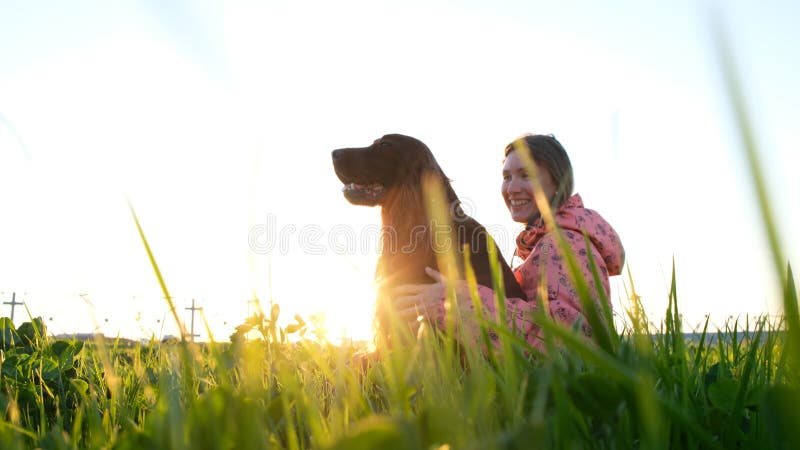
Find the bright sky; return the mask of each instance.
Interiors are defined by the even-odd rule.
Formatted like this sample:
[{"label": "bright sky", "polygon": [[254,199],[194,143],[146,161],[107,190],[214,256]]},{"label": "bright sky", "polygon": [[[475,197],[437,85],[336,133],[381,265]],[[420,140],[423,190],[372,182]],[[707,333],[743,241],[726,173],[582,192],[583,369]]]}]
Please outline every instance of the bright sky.
[{"label": "bright sky", "polygon": [[[499,195],[502,148],[524,132],[554,133],[568,149],[576,172],[576,187],[588,206],[601,212],[622,235],[636,287],[654,320],[665,310],[671,259],[676,259],[680,303],[688,326],[697,325],[707,313],[719,325],[730,315],[780,312],[765,240],[713,50],[708,7],[694,1],[642,2],[272,1],[85,1],[71,2],[3,2],[0,11],[0,300],[10,301],[13,292],[56,333],[99,331],[133,337],[176,333],[125,202],[126,194],[136,209],[182,318],[188,323],[192,298],[202,307],[216,338],[224,340],[252,309],[253,292],[266,304],[273,297],[287,316],[325,314],[331,333],[364,338],[370,329],[371,279],[377,255],[373,237],[379,210],[352,206],[342,196],[328,156],[334,148],[366,145],[383,134],[400,131],[427,142],[471,214],[488,226],[507,256],[519,227],[511,221]],[[717,10],[729,27],[788,255],[798,266],[800,217],[792,194],[800,192],[797,158],[800,67],[797,58],[799,3],[724,1]],[[617,279],[614,294],[623,298],[622,279]],[[197,317],[196,332],[208,338]],[[18,308],[15,318],[20,323],[26,314]]]}]

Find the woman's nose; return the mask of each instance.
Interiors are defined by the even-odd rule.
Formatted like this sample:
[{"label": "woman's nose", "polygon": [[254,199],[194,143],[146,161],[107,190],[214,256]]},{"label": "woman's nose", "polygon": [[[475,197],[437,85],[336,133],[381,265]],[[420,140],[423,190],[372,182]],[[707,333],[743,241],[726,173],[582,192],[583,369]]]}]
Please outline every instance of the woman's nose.
[{"label": "woman's nose", "polygon": [[522,187],[521,182],[522,181],[516,178],[512,178],[511,180],[507,182],[505,187],[505,191],[509,193],[516,193],[520,192]]}]

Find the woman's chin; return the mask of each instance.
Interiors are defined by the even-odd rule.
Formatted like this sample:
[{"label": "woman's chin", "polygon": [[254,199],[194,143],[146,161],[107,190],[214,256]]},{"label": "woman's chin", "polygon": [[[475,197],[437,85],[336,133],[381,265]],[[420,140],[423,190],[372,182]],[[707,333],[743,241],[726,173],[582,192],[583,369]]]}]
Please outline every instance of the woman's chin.
[{"label": "woman's chin", "polygon": [[531,208],[526,208],[522,209],[516,210],[518,209],[514,209],[510,210],[512,219],[516,222],[523,223],[527,223],[529,219],[533,216],[533,212]]}]

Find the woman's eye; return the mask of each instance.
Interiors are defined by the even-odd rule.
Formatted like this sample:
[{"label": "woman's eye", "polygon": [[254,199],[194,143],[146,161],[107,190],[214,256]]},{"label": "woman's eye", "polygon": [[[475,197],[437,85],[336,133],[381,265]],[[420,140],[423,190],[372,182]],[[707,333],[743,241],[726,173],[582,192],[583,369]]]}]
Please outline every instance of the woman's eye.
[{"label": "woman's eye", "polygon": [[510,181],[511,177],[508,175],[502,175],[504,176],[502,178],[504,182],[506,182]]}]

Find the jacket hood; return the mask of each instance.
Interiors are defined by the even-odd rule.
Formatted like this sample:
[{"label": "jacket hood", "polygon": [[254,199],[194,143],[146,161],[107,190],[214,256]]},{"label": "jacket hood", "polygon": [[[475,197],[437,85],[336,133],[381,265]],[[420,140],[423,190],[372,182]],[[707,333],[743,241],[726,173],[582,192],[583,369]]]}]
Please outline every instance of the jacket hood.
[{"label": "jacket hood", "polygon": [[[609,275],[620,275],[624,261],[624,249],[618,235],[611,225],[596,211],[585,208],[579,194],[575,194],[569,198],[560,206],[555,215],[555,222],[564,230],[571,230],[582,234],[585,231],[605,262]],[[540,219],[531,225],[518,237],[518,251],[528,251],[537,240],[545,234],[544,225]]]}]

